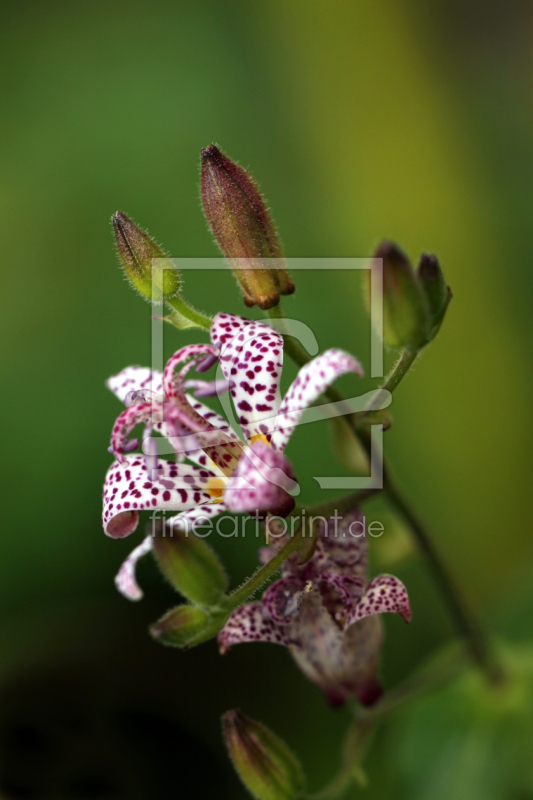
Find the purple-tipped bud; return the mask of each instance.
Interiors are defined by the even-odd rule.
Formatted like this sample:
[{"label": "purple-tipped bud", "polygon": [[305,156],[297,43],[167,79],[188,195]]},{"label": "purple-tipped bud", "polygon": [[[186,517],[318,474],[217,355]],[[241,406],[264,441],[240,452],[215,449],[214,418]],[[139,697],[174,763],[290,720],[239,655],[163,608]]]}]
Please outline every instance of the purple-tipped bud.
[{"label": "purple-tipped bud", "polygon": [[382,262],[383,272],[383,337],[386,344],[391,347],[399,347],[418,350],[430,341],[430,313],[427,299],[418,278],[405,254],[394,243],[384,242],[376,250],[371,269],[377,269]]},{"label": "purple-tipped bud", "polygon": [[[178,295],[180,287],[180,277],[175,267],[162,249],[153,239],[122,212],[118,210],[112,219],[113,225],[120,262],[132,286],[143,296],[149,300],[156,300],[169,299]],[[163,259],[154,263],[153,259]]]},{"label": "purple-tipped bud", "polygon": [[214,551],[201,539],[196,536],[194,532],[164,525],[160,523],[156,528],[153,540],[153,550],[157,561],[164,575],[175,589],[192,602],[205,607],[217,605],[227,587],[227,577],[221,564]]},{"label": "purple-tipped bud", "polygon": [[452,293],[450,287],[446,285],[445,279],[436,256],[431,254],[423,254],[418,265],[417,273],[419,281],[425,293],[428,302],[431,318],[431,338],[433,339],[437,333],[443,321],[447,308],[452,297]]},{"label": "purple-tipped bud", "polygon": [[[224,155],[213,143],[202,151],[202,182],[201,189],[204,212],[220,249],[232,268],[243,290],[245,303],[249,306],[256,304],[264,310],[279,304],[279,296],[294,293],[294,286],[285,268],[282,250],[278,235],[265,201],[255,181],[247,171]],[[273,265],[270,259],[276,259]]]},{"label": "purple-tipped bud", "polygon": [[224,735],[230,756],[236,770],[243,783],[253,796],[259,800],[295,800],[301,796],[305,785],[305,779],[300,765],[296,757],[283,741],[265,726],[250,719],[237,710],[226,712],[222,719]]}]

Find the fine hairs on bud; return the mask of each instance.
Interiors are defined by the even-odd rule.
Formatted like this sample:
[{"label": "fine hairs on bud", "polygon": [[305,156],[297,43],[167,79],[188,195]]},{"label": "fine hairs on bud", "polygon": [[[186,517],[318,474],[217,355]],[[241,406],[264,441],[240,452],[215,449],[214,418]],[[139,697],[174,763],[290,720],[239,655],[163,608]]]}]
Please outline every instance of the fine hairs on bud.
[{"label": "fine hairs on bud", "polygon": [[[139,227],[122,211],[118,211],[112,216],[112,221],[119,259],[127,278],[132,286],[148,301],[163,299],[167,300],[178,295],[180,288],[180,278],[176,269],[162,248],[143,230]],[[154,259],[161,259],[154,268]]]},{"label": "fine hairs on bud", "polygon": [[201,153],[201,192],[204,211],[211,230],[221,250],[231,267],[243,291],[245,303],[249,306],[256,304],[264,310],[279,304],[279,296],[294,293],[294,286],[286,270],[280,240],[265,200],[252,176],[242,167],[223,154],[216,145],[212,144]]}]

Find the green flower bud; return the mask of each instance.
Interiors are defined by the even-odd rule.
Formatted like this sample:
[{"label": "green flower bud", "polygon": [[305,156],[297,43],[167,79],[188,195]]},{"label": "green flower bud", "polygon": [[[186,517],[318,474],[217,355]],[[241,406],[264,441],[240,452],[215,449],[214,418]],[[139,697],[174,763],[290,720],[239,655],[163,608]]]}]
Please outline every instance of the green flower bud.
[{"label": "green flower bud", "polygon": [[[122,212],[118,210],[112,219],[120,261],[128,279],[132,285],[142,296],[151,301],[159,301],[177,296],[180,288],[180,277],[175,267],[158,244],[145,232],[136,225]],[[154,263],[152,259],[166,259]]]},{"label": "green flower bud", "polygon": [[207,612],[197,606],[189,605],[182,605],[170,610],[159,620],[150,627],[150,634],[161,643],[182,648],[186,648],[198,643],[198,639],[203,640],[202,634],[208,627],[210,619]]},{"label": "green flower bud", "polygon": [[447,308],[452,297],[452,293],[449,286],[447,286],[436,255],[423,254],[420,260],[417,270],[418,279],[425,293],[428,302],[431,319],[431,340],[435,337],[443,321]]},{"label": "green flower bud", "polygon": [[216,554],[203,540],[191,533],[177,529],[166,528],[161,524],[156,531],[153,540],[153,550],[160,568],[173,587],[190,601],[202,606],[214,606],[219,602],[228,586],[227,576]]},{"label": "green flower bud", "polygon": [[305,779],[300,765],[296,757],[283,741],[269,729],[234,710],[226,713],[222,718],[224,734],[231,759],[238,774],[246,787],[257,800],[294,800],[302,795],[305,784]]},{"label": "green flower bud", "polygon": [[374,259],[382,259],[383,271],[383,337],[386,344],[391,347],[399,347],[415,350],[421,349],[430,339],[430,317],[428,301],[407,257],[396,245],[384,241],[377,249]]},{"label": "green flower bud", "polygon": [[[202,199],[205,215],[220,249],[232,268],[243,290],[245,303],[249,306],[256,304],[264,310],[279,304],[279,296],[294,293],[294,286],[285,268],[282,250],[278,235],[265,201],[255,181],[247,171],[224,155],[214,144],[202,151]],[[269,259],[276,259],[275,267],[269,266]]]}]

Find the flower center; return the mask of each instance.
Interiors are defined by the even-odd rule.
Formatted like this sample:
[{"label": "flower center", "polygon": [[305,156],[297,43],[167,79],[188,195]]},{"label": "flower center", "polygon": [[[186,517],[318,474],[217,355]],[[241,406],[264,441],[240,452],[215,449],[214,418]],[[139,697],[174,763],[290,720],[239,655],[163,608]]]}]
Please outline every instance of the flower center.
[{"label": "flower center", "polygon": [[259,441],[261,441],[268,445],[269,445],[269,443],[265,435],[261,434],[256,434],[252,436],[250,440],[250,444],[254,444]]},{"label": "flower center", "polygon": [[214,478],[210,478],[207,484],[206,489],[207,493],[217,501],[221,501],[224,493],[225,481],[220,478],[216,477]]}]

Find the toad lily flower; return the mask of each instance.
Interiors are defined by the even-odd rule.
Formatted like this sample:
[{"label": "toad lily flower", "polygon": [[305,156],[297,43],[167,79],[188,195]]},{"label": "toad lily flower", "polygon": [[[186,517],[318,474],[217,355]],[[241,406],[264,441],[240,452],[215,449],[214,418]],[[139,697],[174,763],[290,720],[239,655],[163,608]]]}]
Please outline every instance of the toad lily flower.
[{"label": "toad lily flower", "polygon": [[[323,521],[313,557],[301,566],[295,553],[283,565],[281,579],[271,584],[260,601],[244,605],[235,610],[218,636],[219,648],[223,654],[234,644],[255,641],[278,643],[289,648],[297,664],[307,677],[318,686],[332,705],[341,705],[349,695],[355,694],[363,704],[372,704],[382,692],[376,676],[383,633],[379,613],[397,612],[409,623],[411,614],[407,592],[403,584],[392,575],[381,575],[368,582],[367,565],[367,544],[361,532],[361,514],[357,509],[342,517],[336,516]],[[280,545],[279,540],[274,546],[261,550],[262,562],[269,561]]]},{"label": "toad lily flower", "polygon": [[[181,528],[224,511],[269,513],[285,517],[295,505],[290,493],[298,488],[289,462],[283,452],[305,409],[315,401],[336,378],[349,372],[362,375],[361,365],[353,356],[336,349],[327,350],[301,369],[282,402],[279,388],[283,358],[283,340],[281,335],[263,323],[221,313],[214,318],[211,330],[211,344],[187,345],[169,359],[163,374],[140,367],[130,367],[110,379],[107,385],[127,407],[118,417],[112,432],[111,449],[116,459],[108,471],[104,487],[103,523],[105,532],[114,539],[128,536],[136,529],[140,510],[179,511],[178,515],[167,520],[168,524]],[[202,396],[227,387],[232,398],[245,441],[241,440],[222,417],[186,392],[187,388],[197,389]],[[116,579],[119,590],[132,600],[142,596],[134,575],[136,561],[151,549],[149,535],[125,562]],[[185,377],[192,367],[201,372],[219,359],[225,382],[186,381]],[[137,440],[128,440],[127,435],[139,423],[145,423],[149,438],[145,442],[145,456],[130,452],[137,448]],[[156,439],[149,436],[153,429],[168,440],[176,457],[175,461],[158,459]]]}]

